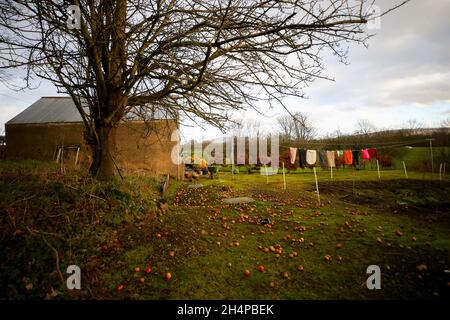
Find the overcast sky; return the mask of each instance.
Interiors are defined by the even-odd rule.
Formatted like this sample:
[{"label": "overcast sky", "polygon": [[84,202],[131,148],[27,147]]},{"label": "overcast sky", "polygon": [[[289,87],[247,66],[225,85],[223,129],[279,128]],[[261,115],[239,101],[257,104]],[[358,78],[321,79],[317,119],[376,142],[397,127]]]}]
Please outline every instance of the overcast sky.
[{"label": "overcast sky", "polygon": [[[399,127],[411,119],[416,119],[428,127],[438,126],[442,120],[450,117],[450,22],[448,14],[450,10],[450,0],[412,0],[400,9],[381,18],[380,29],[370,31],[376,34],[368,43],[369,47],[351,46],[348,57],[349,66],[342,64],[330,55],[325,55],[326,75],[335,79],[335,81],[317,80],[304,90],[309,99],[286,98],[285,103],[292,112],[299,111],[309,114],[320,135],[338,130],[347,133],[354,132],[358,119],[367,119],[378,128]],[[42,96],[56,96],[56,90],[51,83],[42,82],[38,89],[18,92],[11,90],[0,84],[0,132],[3,128],[4,123]],[[268,132],[276,127],[276,117],[284,113],[282,108],[269,109],[262,104],[265,117],[250,111],[236,116],[261,121]],[[183,139],[215,138],[221,136],[220,130],[209,127],[205,129],[182,127]],[[395,1],[389,0],[377,1],[382,10],[387,9]]]}]

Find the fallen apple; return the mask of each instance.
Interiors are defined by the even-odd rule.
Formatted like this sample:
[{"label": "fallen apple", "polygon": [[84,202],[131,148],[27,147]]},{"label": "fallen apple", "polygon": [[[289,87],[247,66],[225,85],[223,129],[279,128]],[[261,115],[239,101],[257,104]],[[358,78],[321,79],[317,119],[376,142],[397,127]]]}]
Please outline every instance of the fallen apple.
[{"label": "fallen apple", "polygon": [[287,279],[289,278],[289,273],[287,272],[283,272],[283,277]]},{"label": "fallen apple", "polygon": [[169,255],[170,257],[174,257],[175,253],[174,251],[169,251]]},{"label": "fallen apple", "polygon": [[247,269],[246,269],[243,274],[245,277],[249,277],[251,275],[251,271]]},{"label": "fallen apple", "polygon": [[150,273],[151,272],[151,268],[149,267],[148,266],[145,270],[145,273]]},{"label": "fallen apple", "polygon": [[258,267],[258,271],[260,272],[264,272],[265,271],[265,267],[261,265],[259,266]]},{"label": "fallen apple", "polygon": [[139,282],[142,283],[146,282],[145,281],[145,278],[141,277],[140,279],[139,277]]},{"label": "fallen apple", "polygon": [[300,265],[299,265],[297,269],[300,271],[304,271],[304,266]]},{"label": "fallen apple", "polygon": [[140,272],[141,271],[140,267],[135,267],[134,270],[136,272]]},{"label": "fallen apple", "polygon": [[166,272],[165,275],[165,277],[164,277],[166,281],[169,281],[171,278],[171,273],[170,272]]},{"label": "fallen apple", "polygon": [[421,264],[416,266],[417,270],[422,271],[427,270],[427,266],[425,264]]}]

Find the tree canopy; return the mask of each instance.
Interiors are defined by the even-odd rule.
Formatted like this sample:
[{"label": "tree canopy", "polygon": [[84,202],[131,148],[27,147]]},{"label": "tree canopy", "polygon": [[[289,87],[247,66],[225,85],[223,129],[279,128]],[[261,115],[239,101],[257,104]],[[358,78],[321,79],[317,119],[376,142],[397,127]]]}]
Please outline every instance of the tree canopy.
[{"label": "tree canopy", "polygon": [[[369,8],[373,1],[359,0],[218,0],[207,1],[199,0],[98,0],[94,1],[80,0],[5,0],[0,3],[0,69],[22,68],[25,72],[25,86],[31,86],[35,77],[52,81],[60,92],[68,93],[73,99],[86,125],[86,137],[93,150],[94,158],[91,172],[97,175],[102,167],[109,167],[100,176],[111,175],[113,129],[130,110],[162,109],[171,115],[204,121],[222,129],[229,119],[231,111],[251,107],[256,108],[256,102],[265,99],[271,103],[278,102],[287,95],[302,97],[304,87],[315,78],[323,77],[321,51],[329,48],[339,59],[344,59],[348,42],[363,43],[369,36],[363,26],[371,17]],[[80,17],[73,16],[72,5],[78,6]],[[79,28],[73,26],[70,22],[79,22]]]}]

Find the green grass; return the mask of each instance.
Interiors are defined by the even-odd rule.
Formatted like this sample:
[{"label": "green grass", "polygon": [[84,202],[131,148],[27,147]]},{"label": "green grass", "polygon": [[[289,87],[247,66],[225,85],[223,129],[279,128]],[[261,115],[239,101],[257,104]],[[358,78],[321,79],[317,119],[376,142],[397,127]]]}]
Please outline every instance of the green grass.
[{"label": "green grass", "polygon": [[[424,169],[431,166],[431,155],[430,148],[426,147],[414,147],[410,149],[406,148],[399,148],[390,151],[393,152],[393,164],[394,168],[399,169],[403,169],[403,160],[408,168],[419,169],[425,170]],[[434,147],[433,150],[434,166],[435,172],[439,172],[439,164],[442,162],[448,161],[448,156],[450,153],[450,147]],[[442,158],[442,154],[446,154],[446,157]]]},{"label": "green grass", "polygon": [[[54,166],[44,163],[0,163],[0,191],[4,196],[0,202],[2,238],[0,244],[0,296],[4,299],[43,299],[53,288],[58,291],[57,299],[298,299],[430,299],[434,297],[449,299],[449,277],[444,271],[449,269],[450,181],[439,181],[437,173],[409,172],[406,180],[402,170],[383,170],[379,181],[376,170],[335,170],[333,180],[327,170],[317,172],[322,206],[318,206],[313,173],[309,170],[286,175],[287,190],[283,190],[283,176],[279,174],[268,178],[257,174],[220,172],[216,180],[201,179],[202,188],[190,188],[188,182],[174,181],[169,189],[169,211],[161,217],[156,217],[156,208],[158,180],[129,175],[124,182],[97,183],[70,173],[61,177]],[[68,292],[58,277],[55,255],[44,240],[57,250],[63,277],[67,265],[78,264],[82,271],[82,291]],[[366,268],[373,263],[382,269],[382,289],[371,291],[366,288]],[[249,196],[256,201],[246,204],[223,204],[223,198]],[[278,256],[274,252],[265,253],[264,249],[278,245],[283,249]],[[270,218],[271,227],[259,225],[260,218]],[[163,280],[166,271],[172,274],[170,281]],[[245,269],[252,271],[250,277],[242,276]],[[427,270],[417,270],[419,264],[427,265]],[[258,265],[265,266],[265,272],[258,272]],[[120,283],[125,287],[119,293],[116,288]],[[33,283],[33,289],[27,290],[25,285]],[[150,273],[142,272],[148,266],[152,268]]]}]

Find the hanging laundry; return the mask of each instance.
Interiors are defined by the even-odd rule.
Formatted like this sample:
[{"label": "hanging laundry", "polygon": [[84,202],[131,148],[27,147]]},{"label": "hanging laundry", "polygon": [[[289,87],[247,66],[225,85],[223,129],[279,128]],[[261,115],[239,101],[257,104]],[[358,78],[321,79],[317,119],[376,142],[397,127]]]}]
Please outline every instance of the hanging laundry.
[{"label": "hanging laundry", "polygon": [[293,164],[295,163],[297,151],[297,148],[290,147],[289,149],[290,151],[290,163]]},{"label": "hanging laundry", "polygon": [[306,149],[299,149],[299,165],[301,168],[305,168],[307,165],[306,157],[307,151]]},{"label": "hanging laundry", "polygon": [[363,149],[362,152],[361,158],[365,160],[370,160],[370,157],[368,149]]},{"label": "hanging laundry", "polygon": [[344,151],[342,150],[337,150],[336,153],[338,157],[343,157],[344,153]]},{"label": "hanging laundry", "polygon": [[335,167],[335,156],[334,151],[326,151],[326,155],[328,164],[328,167]]},{"label": "hanging laundry", "polygon": [[357,150],[353,150],[353,166],[359,166],[359,151]]},{"label": "hanging laundry", "polygon": [[328,167],[328,164],[326,152],[325,150],[320,150],[319,153],[319,157],[320,165],[324,167]]},{"label": "hanging laundry", "polygon": [[343,154],[344,159],[344,163],[347,165],[351,165],[353,162],[353,158],[352,151],[350,150],[345,150]]},{"label": "hanging laundry", "polygon": [[368,151],[370,156],[370,158],[377,159],[378,159],[377,149],[376,151],[376,149],[372,147],[372,149],[371,147]]},{"label": "hanging laundry", "polygon": [[315,165],[317,160],[317,151],[315,150],[307,150],[306,153],[306,161],[308,165]]}]

